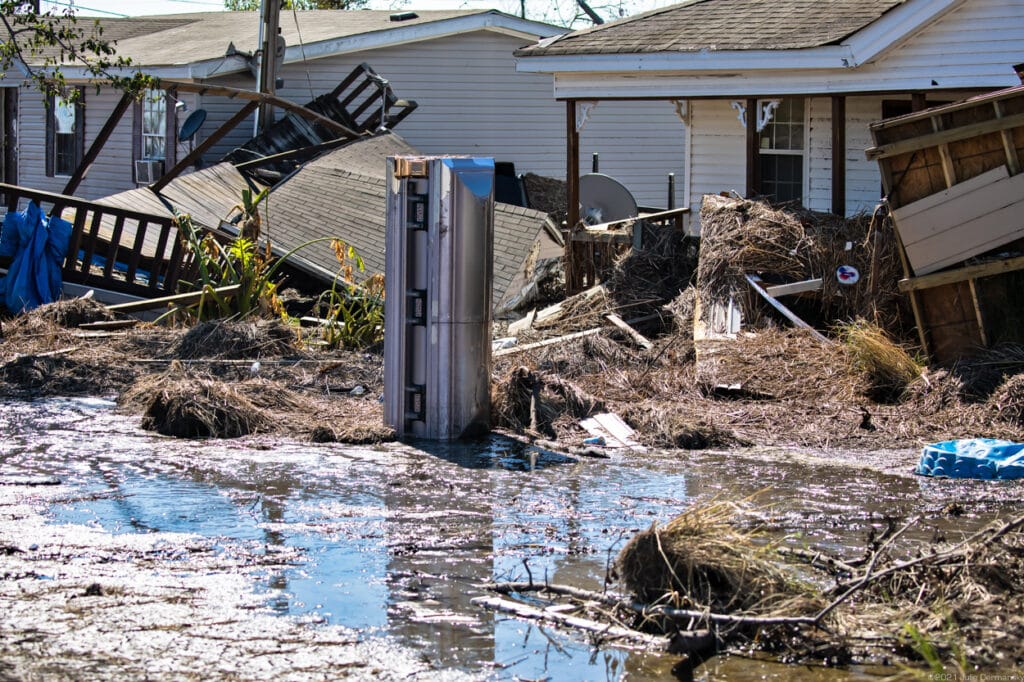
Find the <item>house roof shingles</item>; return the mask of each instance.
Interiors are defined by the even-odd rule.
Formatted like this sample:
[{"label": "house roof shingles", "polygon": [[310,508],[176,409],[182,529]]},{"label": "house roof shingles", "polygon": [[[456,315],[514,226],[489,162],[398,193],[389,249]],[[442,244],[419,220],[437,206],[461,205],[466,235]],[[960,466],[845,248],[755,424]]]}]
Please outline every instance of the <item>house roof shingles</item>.
[{"label": "house roof shingles", "polygon": [[[359,139],[303,165],[273,188],[265,204],[260,207],[263,218],[262,235],[270,240],[279,255],[316,238],[335,237],[354,247],[364,262],[366,275],[385,271],[386,207],[387,203],[385,158],[396,155],[419,155],[415,148],[393,132]],[[157,197],[149,188],[138,188],[100,199],[100,203],[170,216],[177,212],[189,213],[197,224],[216,228],[238,201],[242,189],[249,186],[243,175],[226,162],[175,178]],[[519,282],[537,239],[542,239],[548,215],[537,210],[496,203],[494,215],[493,280],[493,302],[497,304],[518,291],[509,291]],[[297,251],[291,260],[302,269],[317,271],[328,280],[340,270],[331,244],[321,240]],[[147,253],[153,250],[156,234],[147,238]]]},{"label": "house roof shingles", "polygon": [[[242,53],[257,50],[260,20],[259,12],[202,12],[160,16],[121,18],[103,18],[100,22],[103,40],[116,41],[117,55],[131,57],[133,65],[141,67],[176,66],[224,58],[230,42]],[[281,17],[280,30],[288,46],[309,45],[317,43],[443,21],[466,16],[497,13],[491,10],[417,10],[415,18],[391,22],[393,12],[384,10],[304,10]],[[93,35],[93,27],[87,18],[79,18],[76,25],[88,35]],[[45,53],[28,61],[41,64]]]},{"label": "house roof shingles", "polygon": [[[384,160],[387,156],[419,153],[396,134],[360,139],[308,163],[274,188],[265,211],[265,223],[268,234],[276,245],[291,247],[321,236],[337,236],[355,248],[364,262],[367,274],[384,271],[386,223],[386,169]],[[499,303],[509,294],[543,229],[548,214],[531,209],[496,203],[494,215],[493,276],[493,303]],[[326,273],[336,272],[339,266],[330,245],[321,241],[300,251],[296,256]]]},{"label": "house roof shingles", "polygon": [[526,57],[557,55],[620,54],[746,50],[780,50],[813,48],[837,43],[877,20],[905,0],[692,0],[591,28],[566,34],[517,51],[515,56]]}]

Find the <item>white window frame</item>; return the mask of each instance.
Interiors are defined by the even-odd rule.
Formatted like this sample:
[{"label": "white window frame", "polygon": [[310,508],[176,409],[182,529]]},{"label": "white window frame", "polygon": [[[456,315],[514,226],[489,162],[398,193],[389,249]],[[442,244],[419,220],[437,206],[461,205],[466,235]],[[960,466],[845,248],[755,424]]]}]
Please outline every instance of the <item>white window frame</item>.
[{"label": "white window frame", "polygon": [[[793,156],[798,155],[802,156],[801,205],[806,207],[809,201],[810,185],[810,120],[811,98],[806,96],[793,96],[773,99],[784,102],[799,99],[803,100],[803,131],[801,143],[802,149],[778,149],[759,147],[758,155],[786,155]],[[765,99],[757,101],[758,111],[771,100]],[[778,109],[773,112],[770,122],[764,127],[774,124]],[[759,140],[762,132],[758,132]],[[762,187],[765,179],[762,177]]]},{"label": "white window frame", "polygon": [[[140,160],[157,160],[164,161],[167,157],[167,95],[164,89],[151,89],[146,92],[141,102],[142,112],[141,125]],[[159,145],[162,150],[162,154],[158,156],[149,154],[147,150],[147,140],[159,140]],[[149,130],[150,117],[155,113],[159,122],[159,129],[155,131]]]}]

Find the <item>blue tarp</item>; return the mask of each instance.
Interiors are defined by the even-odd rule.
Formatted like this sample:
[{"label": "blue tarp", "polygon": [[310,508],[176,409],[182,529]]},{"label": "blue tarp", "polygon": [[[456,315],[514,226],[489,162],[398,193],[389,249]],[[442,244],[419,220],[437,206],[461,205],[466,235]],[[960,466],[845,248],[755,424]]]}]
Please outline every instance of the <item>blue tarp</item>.
[{"label": "blue tarp", "polygon": [[72,230],[72,224],[57,217],[46,217],[35,202],[31,201],[23,212],[7,212],[0,235],[0,256],[13,258],[6,277],[0,278],[0,294],[5,305],[9,311],[17,313],[33,309],[45,303],[53,302],[60,297],[62,286],[61,270],[68,248]]}]

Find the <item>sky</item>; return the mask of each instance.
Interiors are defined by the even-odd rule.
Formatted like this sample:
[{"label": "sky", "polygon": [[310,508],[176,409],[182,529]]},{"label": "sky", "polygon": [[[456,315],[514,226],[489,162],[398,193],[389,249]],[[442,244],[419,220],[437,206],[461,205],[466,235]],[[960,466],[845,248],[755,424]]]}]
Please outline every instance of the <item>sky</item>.
[{"label": "sky", "polygon": [[[61,12],[71,3],[79,16],[112,17],[211,11],[224,10],[223,0],[58,0],[54,2],[42,0],[40,9]],[[520,0],[370,0],[369,9],[496,9],[513,14],[519,14]],[[679,0],[590,0],[590,5],[603,16],[611,18],[621,10],[622,14],[627,15],[666,5]],[[556,3],[567,0],[527,0],[528,18],[543,21],[553,21],[555,16],[548,9]]]}]

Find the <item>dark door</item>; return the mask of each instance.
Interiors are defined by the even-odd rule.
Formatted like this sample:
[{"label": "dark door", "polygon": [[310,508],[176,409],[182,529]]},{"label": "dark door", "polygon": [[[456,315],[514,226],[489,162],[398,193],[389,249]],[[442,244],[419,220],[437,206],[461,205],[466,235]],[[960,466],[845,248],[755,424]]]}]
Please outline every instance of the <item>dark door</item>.
[{"label": "dark door", "polygon": [[0,182],[11,184],[17,184],[17,110],[18,89],[14,87],[1,87],[0,92],[0,162]]}]

